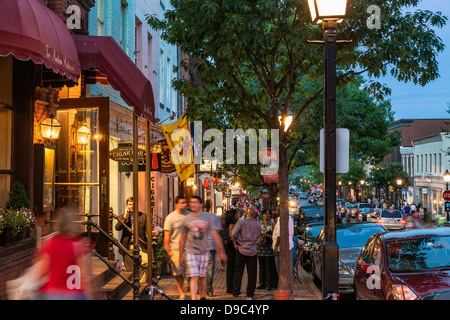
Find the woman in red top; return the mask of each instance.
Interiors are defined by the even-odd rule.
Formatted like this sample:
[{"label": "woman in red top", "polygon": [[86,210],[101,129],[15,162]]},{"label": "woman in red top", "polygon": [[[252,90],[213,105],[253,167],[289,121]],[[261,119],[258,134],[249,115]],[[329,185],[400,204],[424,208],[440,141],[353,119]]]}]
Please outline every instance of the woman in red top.
[{"label": "woman in red top", "polygon": [[42,278],[48,278],[39,291],[41,298],[45,300],[85,300],[89,298],[91,291],[87,275],[87,265],[88,253],[91,249],[86,241],[76,233],[77,224],[73,222],[73,215],[70,210],[64,209],[58,214],[59,233],[48,240],[44,243],[39,255],[41,261],[39,269],[39,273]]}]

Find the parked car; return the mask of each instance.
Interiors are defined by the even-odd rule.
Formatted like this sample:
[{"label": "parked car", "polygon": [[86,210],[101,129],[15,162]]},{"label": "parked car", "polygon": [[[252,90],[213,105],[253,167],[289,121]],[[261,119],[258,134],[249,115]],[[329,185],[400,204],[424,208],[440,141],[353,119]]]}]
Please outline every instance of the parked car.
[{"label": "parked car", "polygon": [[[346,223],[337,225],[337,241],[339,248],[339,294],[350,294],[354,292],[353,277],[354,267],[361,249],[370,237],[377,233],[387,232],[387,229],[381,225],[376,223]],[[322,270],[323,266],[322,257],[324,241],[324,229],[322,229],[318,235],[312,250],[311,252],[312,260],[312,265],[313,279],[316,281],[322,281]]]},{"label": "parked car", "polygon": [[300,199],[307,199],[308,197],[308,196],[307,192],[301,192],[300,195]]},{"label": "parked car", "polygon": [[450,229],[443,227],[430,229],[416,229],[378,234],[371,237],[363,247],[357,260],[354,276],[355,295],[357,299],[372,300],[450,300]]},{"label": "parked car", "polygon": [[311,264],[312,266],[311,257],[311,250],[319,233],[323,227],[323,222],[314,222],[307,225],[304,232],[300,237],[304,242],[300,258],[300,263],[305,271],[311,271]]},{"label": "parked car", "polygon": [[401,211],[397,210],[391,210],[383,209],[380,213],[380,215],[377,222],[381,224],[387,228],[387,229],[392,230],[405,229],[406,223],[407,223],[406,219]]},{"label": "parked car", "polygon": [[372,209],[372,205],[368,203],[358,203],[357,206],[357,210],[359,213],[361,221],[367,221],[367,215]]},{"label": "parked car", "polygon": [[319,222],[324,220],[324,209],[323,205],[302,204],[299,208],[298,213],[293,216],[294,223],[294,227],[298,235],[302,235],[304,232],[307,225],[313,222]]}]

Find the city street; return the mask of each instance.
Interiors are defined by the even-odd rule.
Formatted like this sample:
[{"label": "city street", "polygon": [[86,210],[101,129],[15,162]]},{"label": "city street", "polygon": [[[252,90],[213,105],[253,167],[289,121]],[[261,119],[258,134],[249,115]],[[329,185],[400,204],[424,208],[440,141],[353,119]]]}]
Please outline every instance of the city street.
[{"label": "city street", "polygon": [[[175,278],[169,270],[172,264],[177,277],[186,272],[195,279],[211,273],[209,255],[217,250],[213,300],[244,300],[247,280],[250,301],[257,267],[258,286],[275,290],[256,290],[254,300],[450,300],[450,105],[448,77],[450,70],[450,0],[280,0],[180,0],[0,0],[0,300],[66,299],[71,300],[139,300],[154,280],[150,277],[138,289],[145,268],[160,276],[159,287],[173,299],[178,299]],[[241,296],[233,297],[225,289],[225,254],[238,279],[245,264],[251,273],[242,281]],[[293,236],[290,218],[295,222]]]}]

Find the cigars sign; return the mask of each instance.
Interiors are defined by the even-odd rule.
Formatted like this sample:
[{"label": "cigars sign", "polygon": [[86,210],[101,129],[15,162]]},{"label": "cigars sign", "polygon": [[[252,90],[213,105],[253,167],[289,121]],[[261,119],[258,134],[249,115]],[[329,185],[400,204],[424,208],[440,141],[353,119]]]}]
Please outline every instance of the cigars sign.
[{"label": "cigars sign", "polygon": [[[127,147],[119,147],[114,149],[109,152],[109,158],[115,161],[128,163],[133,162],[133,149],[130,145],[130,147],[126,146]],[[143,149],[138,149],[138,161],[145,161],[146,155],[146,151]]]}]

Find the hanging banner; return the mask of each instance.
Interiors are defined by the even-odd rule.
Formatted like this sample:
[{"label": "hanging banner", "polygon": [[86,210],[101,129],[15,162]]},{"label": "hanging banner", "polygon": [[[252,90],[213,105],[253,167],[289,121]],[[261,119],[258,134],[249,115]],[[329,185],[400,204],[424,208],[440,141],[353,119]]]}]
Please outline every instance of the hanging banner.
[{"label": "hanging banner", "polygon": [[161,140],[157,142],[160,146],[161,172],[167,174],[175,172],[176,170],[175,164],[172,162],[170,154],[171,152],[166,140]]},{"label": "hanging banner", "polygon": [[180,118],[180,119],[173,123],[165,125],[161,125],[167,143],[170,151],[170,156],[171,160],[174,164],[180,180],[180,182],[185,180],[195,173],[195,169],[192,145],[192,141],[189,123],[184,116]]},{"label": "hanging banner", "polygon": [[[262,158],[264,167],[278,167],[278,154],[275,152],[270,148],[266,148],[262,149]],[[265,184],[278,183],[279,178],[278,171],[276,174],[268,175],[263,175],[264,181]]]}]

